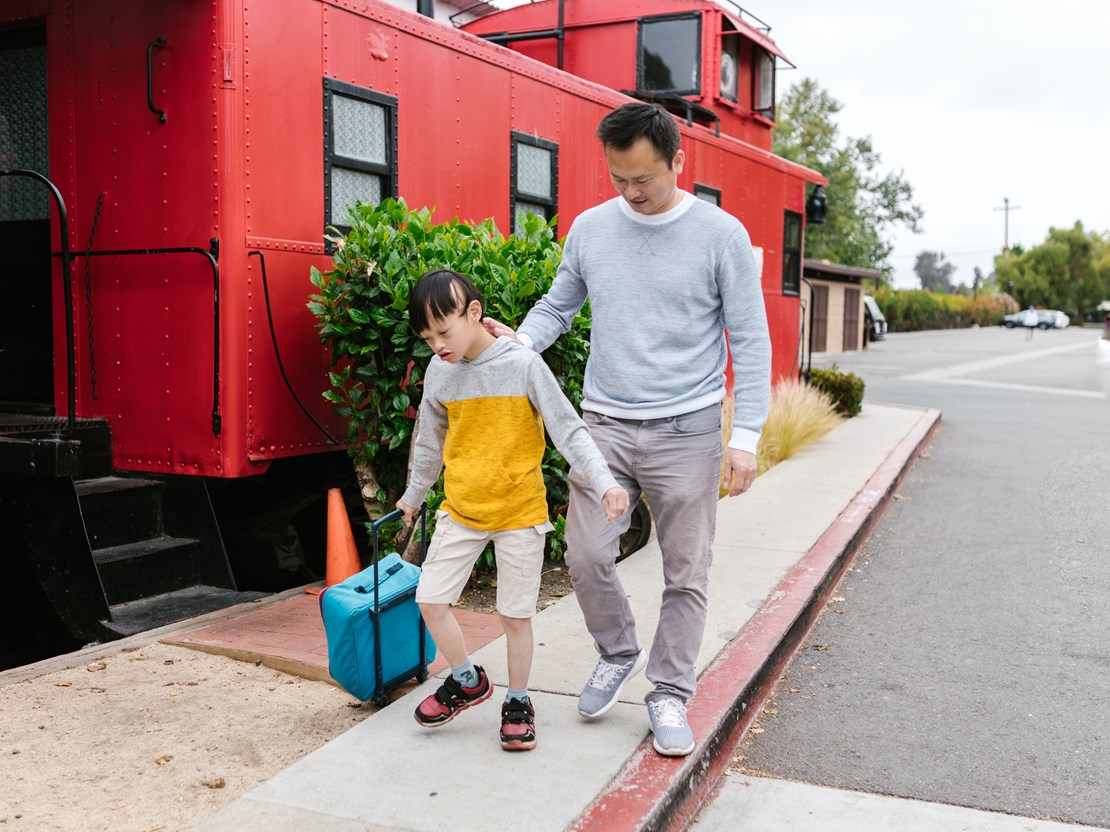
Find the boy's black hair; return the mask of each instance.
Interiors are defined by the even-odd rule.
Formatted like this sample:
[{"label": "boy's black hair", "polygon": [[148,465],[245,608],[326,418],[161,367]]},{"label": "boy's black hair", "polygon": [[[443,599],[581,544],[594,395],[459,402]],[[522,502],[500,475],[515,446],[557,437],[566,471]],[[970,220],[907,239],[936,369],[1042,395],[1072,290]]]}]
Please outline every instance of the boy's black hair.
[{"label": "boy's black hair", "polygon": [[620,151],[625,151],[641,138],[648,138],[660,158],[671,168],[672,162],[680,147],[680,134],[674,118],[659,106],[645,103],[633,102],[619,106],[604,117],[597,128],[597,136],[604,147],[611,147]]},{"label": "boy's black hair", "polygon": [[434,319],[445,319],[455,314],[464,314],[472,301],[476,300],[485,307],[479,291],[468,277],[449,269],[435,269],[427,272],[418,279],[410,295],[408,306],[408,313],[410,325],[415,332],[420,333],[431,328],[430,321]]}]

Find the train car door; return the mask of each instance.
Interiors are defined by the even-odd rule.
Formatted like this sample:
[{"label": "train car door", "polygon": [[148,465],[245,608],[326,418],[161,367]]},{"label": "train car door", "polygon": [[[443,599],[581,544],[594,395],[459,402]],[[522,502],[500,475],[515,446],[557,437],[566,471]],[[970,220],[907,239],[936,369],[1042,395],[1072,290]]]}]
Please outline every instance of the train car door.
[{"label": "train car door", "polygon": [[[0,306],[0,411],[38,413],[53,413],[53,381],[50,228],[52,206],[48,190],[39,183],[24,177],[0,177],[0,285],[6,299]],[[32,25],[0,30],[0,170],[30,169],[49,177],[48,158],[46,26]]]}]

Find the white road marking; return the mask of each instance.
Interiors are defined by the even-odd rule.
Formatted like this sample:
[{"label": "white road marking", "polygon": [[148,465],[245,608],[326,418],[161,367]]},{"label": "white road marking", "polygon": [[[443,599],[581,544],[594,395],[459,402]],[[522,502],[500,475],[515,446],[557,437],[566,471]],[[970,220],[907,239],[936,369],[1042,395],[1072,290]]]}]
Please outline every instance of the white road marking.
[{"label": "white road marking", "polygon": [[1000,356],[933,369],[902,376],[902,380],[934,382],[1013,391],[1075,396],[1086,398],[1104,398],[1100,392],[1091,390],[1000,382],[986,380],[959,378],[968,374],[1085,349],[1090,350],[1094,342],[1084,342]]}]

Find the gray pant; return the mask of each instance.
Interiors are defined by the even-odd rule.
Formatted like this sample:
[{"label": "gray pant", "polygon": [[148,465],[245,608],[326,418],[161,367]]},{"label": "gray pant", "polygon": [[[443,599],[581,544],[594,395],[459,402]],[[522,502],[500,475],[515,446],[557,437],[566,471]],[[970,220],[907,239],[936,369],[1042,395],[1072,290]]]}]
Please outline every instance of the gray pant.
[{"label": "gray pant", "polygon": [[[676,417],[638,421],[617,419],[587,411],[582,416],[618,483],[629,492],[632,505],[642,495],[651,507],[662,555],[665,586],[661,600],[659,624],[649,656],[646,674],[654,689],[645,699],[668,695],[688,701],[696,686],[695,664],[705,627],[708,575],[715,528],[719,478],[722,461],[721,406],[714,406]],[[607,522],[598,496],[572,470],[569,477],[570,499],[566,529],[567,543],[566,560],[578,602],[599,654],[609,662],[624,663],[632,659],[640,649],[631,608],[615,567],[620,535],[629,527],[630,514],[611,524]]]}]

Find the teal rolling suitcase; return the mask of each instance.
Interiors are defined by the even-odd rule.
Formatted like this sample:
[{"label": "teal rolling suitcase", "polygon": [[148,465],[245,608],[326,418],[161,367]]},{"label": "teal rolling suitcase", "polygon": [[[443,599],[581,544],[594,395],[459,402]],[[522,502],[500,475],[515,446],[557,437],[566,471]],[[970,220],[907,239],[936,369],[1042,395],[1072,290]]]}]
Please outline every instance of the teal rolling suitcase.
[{"label": "teal rolling suitcase", "polygon": [[[384,706],[390,689],[411,679],[423,682],[427,677],[427,665],[435,659],[436,648],[422,621],[415,598],[421,567],[402,560],[399,554],[391,553],[379,559],[378,533],[381,526],[402,516],[399,509],[372,523],[373,564],[350,578],[326,588],[319,596],[327,640],[330,674],[337,683],[358,699]],[[426,551],[425,510],[420,510],[421,563]]]}]

